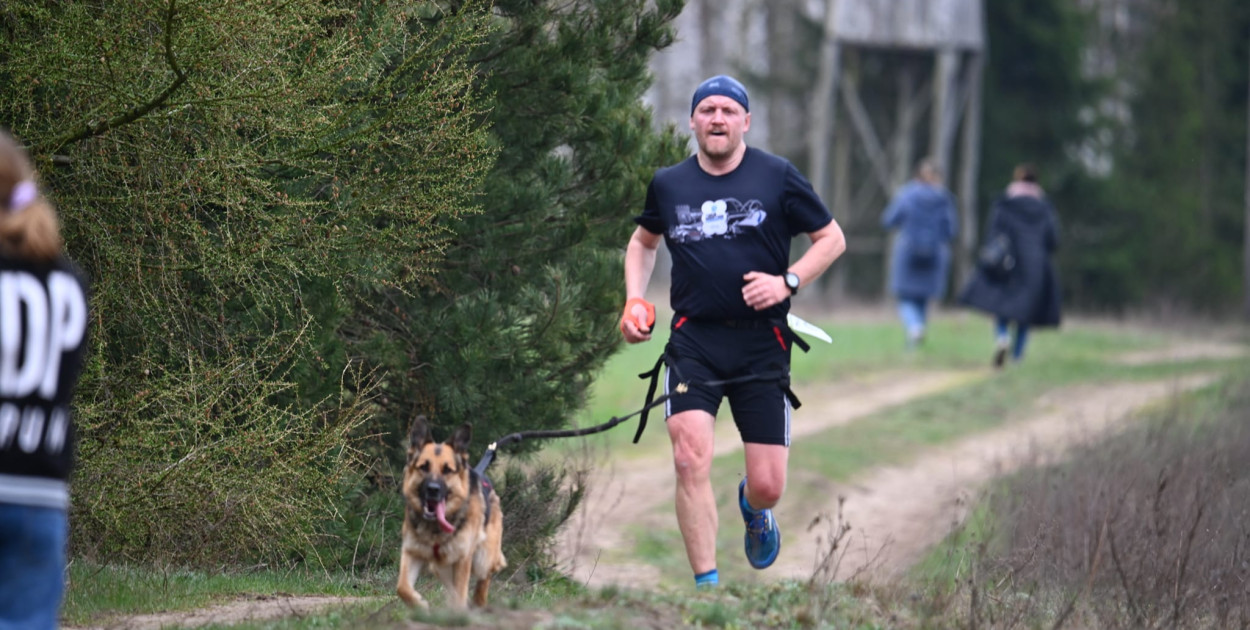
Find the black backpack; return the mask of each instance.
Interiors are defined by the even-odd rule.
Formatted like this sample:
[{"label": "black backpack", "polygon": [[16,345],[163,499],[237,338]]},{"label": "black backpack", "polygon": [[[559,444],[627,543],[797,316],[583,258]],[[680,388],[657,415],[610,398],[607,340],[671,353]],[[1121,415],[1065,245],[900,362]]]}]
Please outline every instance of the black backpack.
[{"label": "black backpack", "polygon": [[923,225],[912,231],[909,235],[907,260],[911,266],[924,268],[936,265],[940,256],[941,242],[934,226]]},{"label": "black backpack", "polygon": [[990,279],[998,281],[1008,277],[1017,265],[1012,241],[1008,235],[1000,232],[985,242],[978,251],[977,260],[978,266]]}]

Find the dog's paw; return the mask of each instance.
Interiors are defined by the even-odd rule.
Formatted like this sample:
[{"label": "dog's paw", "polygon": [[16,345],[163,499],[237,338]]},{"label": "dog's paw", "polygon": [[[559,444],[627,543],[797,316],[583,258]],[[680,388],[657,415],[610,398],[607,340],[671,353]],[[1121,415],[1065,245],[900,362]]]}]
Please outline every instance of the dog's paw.
[{"label": "dog's paw", "polygon": [[429,604],[427,600],[413,589],[400,589],[398,595],[402,601],[410,607],[418,607],[424,610],[429,610]]}]

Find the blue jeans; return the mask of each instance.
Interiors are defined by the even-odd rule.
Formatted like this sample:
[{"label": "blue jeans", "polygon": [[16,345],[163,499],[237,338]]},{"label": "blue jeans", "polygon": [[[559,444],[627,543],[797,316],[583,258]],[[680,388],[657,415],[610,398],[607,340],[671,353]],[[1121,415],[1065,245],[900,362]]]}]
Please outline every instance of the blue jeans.
[{"label": "blue jeans", "polygon": [[898,301],[898,313],[909,338],[920,336],[925,331],[927,316],[927,299],[921,298],[911,298],[899,296]]},{"label": "blue jeans", "polygon": [[[1022,358],[1028,339],[1029,325],[1015,321],[1015,333],[1014,340],[1011,344],[1011,355],[1012,359],[1017,361]],[[996,317],[995,328],[996,340],[1006,343],[1009,338],[1009,328],[1010,320],[1003,317]]]},{"label": "blue jeans", "polygon": [[65,510],[0,503],[0,630],[35,630],[54,629],[58,627],[58,613],[63,595],[68,519]]}]

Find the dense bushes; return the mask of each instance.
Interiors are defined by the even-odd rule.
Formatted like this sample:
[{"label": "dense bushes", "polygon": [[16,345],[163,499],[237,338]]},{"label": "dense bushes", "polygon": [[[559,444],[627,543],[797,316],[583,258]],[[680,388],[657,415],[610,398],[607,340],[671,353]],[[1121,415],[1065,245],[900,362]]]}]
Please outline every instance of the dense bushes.
[{"label": "dense bushes", "polygon": [[468,54],[488,27],[486,3],[470,2],[459,12],[432,22],[433,2],[373,3],[352,0],[206,3],[145,0],[133,2],[6,3],[0,25],[7,38],[0,60],[0,122],[27,143],[64,221],[67,249],[92,279],[92,346],[75,408],[80,440],[78,473],[72,480],[73,551],[97,557],[214,564],[235,560],[278,561],[309,549],[321,523],[336,516],[339,490],[356,468],[352,433],[375,412],[380,374],[351,365],[335,334],[357,305],[369,315],[384,308],[360,296],[432,281],[455,218],[471,211],[476,186],[493,163]]}]

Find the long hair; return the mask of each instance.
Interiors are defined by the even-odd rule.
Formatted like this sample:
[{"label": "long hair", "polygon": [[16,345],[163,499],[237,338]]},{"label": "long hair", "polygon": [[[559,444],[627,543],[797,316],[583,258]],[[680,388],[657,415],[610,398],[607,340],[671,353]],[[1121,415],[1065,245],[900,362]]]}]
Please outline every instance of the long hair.
[{"label": "long hair", "polygon": [[53,206],[36,188],[33,200],[15,200],[14,192],[21,184],[28,182],[25,187],[37,186],[35,170],[27,154],[12,136],[0,129],[0,255],[16,259],[43,262],[54,260],[61,255],[62,243],[59,220]]}]

